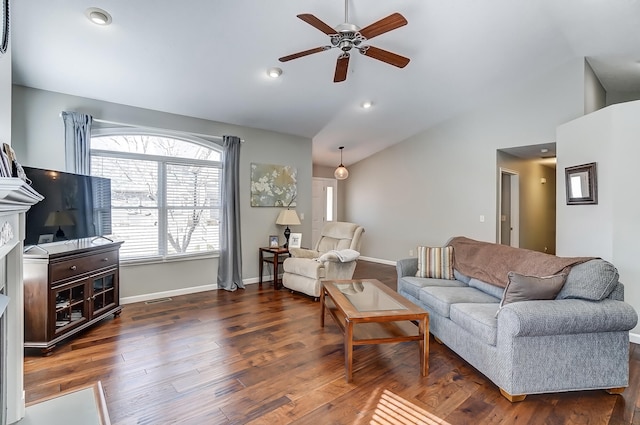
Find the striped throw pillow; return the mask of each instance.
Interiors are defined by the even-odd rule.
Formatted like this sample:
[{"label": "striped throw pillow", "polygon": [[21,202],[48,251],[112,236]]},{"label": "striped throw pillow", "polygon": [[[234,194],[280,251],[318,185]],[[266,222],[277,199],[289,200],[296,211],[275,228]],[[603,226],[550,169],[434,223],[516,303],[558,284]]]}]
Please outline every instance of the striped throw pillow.
[{"label": "striped throw pillow", "polygon": [[444,279],[454,279],[453,268],[453,246],[439,247],[432,247],[418,246],[418,270],[416,274],[417,277]]}]

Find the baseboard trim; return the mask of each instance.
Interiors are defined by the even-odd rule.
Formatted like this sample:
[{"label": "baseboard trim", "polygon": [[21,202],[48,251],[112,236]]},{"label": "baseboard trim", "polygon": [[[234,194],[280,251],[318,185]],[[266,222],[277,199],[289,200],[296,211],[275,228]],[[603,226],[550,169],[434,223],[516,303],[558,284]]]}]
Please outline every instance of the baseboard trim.
[{"label": "baseboard trim", "polygon": [[120,304],[124,305],[127,304],[142,302],[168,297],[191,294],[196,293],[214,290],[218,289],[217,284],[211,284],[194,287],[184,288],[167,291],[158,292],[120,298]]},{"label": "baseboard trim", "polygon": [[629,336],[630,342],[636,344],[640,344],[640,334],[631,333],[630,331]]},{"label": "baseboard trim", "polygon": [[[154,300],[168,297],[192,294],[202,292],[217,290],[219,286],[216,284],[209,284],[200,286],[184,288],[166,291],[152,293],[120,298],[120,304],[123,305]],[[243,279],[243,283],[246,285],[259,283],[259,279],[257,278]]]}]

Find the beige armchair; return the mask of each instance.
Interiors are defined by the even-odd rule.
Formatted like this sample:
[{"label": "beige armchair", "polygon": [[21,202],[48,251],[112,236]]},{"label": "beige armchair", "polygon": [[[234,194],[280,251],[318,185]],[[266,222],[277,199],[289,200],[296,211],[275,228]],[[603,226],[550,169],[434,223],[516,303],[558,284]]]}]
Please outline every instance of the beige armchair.
[{"label": "beige armchair", "polygon": [[343,222],[328,222],[322,230],[321,236],[313,250],[296,248],[289,249],[292,257],[285,259],[283,266],[284,272],[282,280],[283,286],[293,291],[301,292],[316,298],[320,296],[321,280],[332,279],[351,279],[356,266],[356,259],[359,255],[361,237],[364,231],[363,227],[353,223]]}]

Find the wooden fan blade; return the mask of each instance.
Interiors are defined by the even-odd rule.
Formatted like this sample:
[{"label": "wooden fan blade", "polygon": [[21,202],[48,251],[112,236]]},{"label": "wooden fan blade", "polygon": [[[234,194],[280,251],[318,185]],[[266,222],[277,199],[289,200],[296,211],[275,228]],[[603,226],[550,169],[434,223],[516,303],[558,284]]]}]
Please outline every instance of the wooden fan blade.
[{"label": "wooden fan blade", "polygon": [[368,39],[372,39],[372,38],[390,31],[398,28],[402,26],[407,25],[407,21],[401,14],[396,12],[378,21],[373,23],[366,27],[360,30],[360,34],[364,37]]},{"label": "wooden fan blade", "polygon": [[366,46],[366,48],[361,48],[360,51],[362,54],[373,58],[389,64],[400,68],[404,68],[410,61],[410,59],[394,53],[372,46]]},{"label": "wooden fan blade", "polygon": [[279,58],[279,61],[284,62],[302,57],[313,54],[317,53],[322,52],[331,48],[330,46],[322,46],[324,47],[319,47],[299,52],[286,56]]},{"label": "wooden fan blade", "polygon": [[337,60],[335,72],[334,77],[334,83],[345,81],[347,76],[348,67],[350,56],[349,54],[341,54]]},{"label": "wooden fan blade", "polygon": [[328,35],[333,35],[337,33],[336,30],[331,27],[327,24],[322,21],[318,18],[311,14],[301,14],[296,16],[302,20]]}]

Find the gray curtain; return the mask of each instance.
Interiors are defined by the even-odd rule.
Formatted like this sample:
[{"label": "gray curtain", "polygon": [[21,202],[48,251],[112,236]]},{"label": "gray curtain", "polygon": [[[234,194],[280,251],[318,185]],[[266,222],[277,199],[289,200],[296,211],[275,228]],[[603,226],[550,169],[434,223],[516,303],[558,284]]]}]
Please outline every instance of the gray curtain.
[{"label": "gray curtain", "polygon": [[91,170],[90,145],[90,139],[92,120],[92,116],[75,112],[63,111],[61,115],[63,119],[65,128],[65,148],[66,170],[73,173],[89,175]]},{"label": "gray curtain", "polygon": [[223,143],[222,175],[221,184],[222,213],[220,235],[220,252],[217,281],[218,287],[230,291],[234,291],[239,288],[244,288],[242,280],[242,268],[240,216],[239,173],[241,140],[234,136],[223,136]]}]

